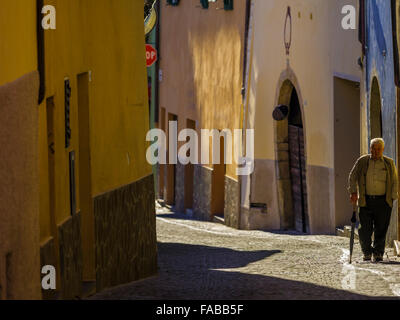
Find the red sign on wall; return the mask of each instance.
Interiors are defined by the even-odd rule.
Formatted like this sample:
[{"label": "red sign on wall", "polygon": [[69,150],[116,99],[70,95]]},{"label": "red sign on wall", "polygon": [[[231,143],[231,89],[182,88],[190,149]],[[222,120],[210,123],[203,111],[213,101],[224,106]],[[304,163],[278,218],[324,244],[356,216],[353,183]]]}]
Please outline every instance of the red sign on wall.
[{"label": "red sign on wall", "polygon": [[157,51],[152,45],[146,44],[146,63],[147,67],[151,67],[157,60]]}]

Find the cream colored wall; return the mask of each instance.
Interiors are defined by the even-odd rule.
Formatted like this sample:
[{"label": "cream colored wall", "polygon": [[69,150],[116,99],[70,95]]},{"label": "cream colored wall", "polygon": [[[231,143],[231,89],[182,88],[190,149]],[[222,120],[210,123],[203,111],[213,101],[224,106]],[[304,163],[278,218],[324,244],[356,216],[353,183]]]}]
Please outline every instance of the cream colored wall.
[{"label": "cream colored wall", "polygon": [[[251,125],[256,127],[255,158],[274,159],[275,155],[273,140],[264,137],[274,137],[273,124],[271,113],[276,102],[278,80],[288,64],[296,76],[300,87],[300,92],[304,107],[305,119],[304,119],[307,148],[307,160],[309,165],[333,167],[333,79],[334,73],[360,78],[361,73],[357,65],[360,49],[357,40],[357,31],[344,31],[341,27],[341,5],[344,1],[330,1],[310,0],[306,1],[291,0],[287,1],[255,1],[255,33],[252,71],[253,75],[250,97],[250,107],[256,111],[251,120]],[[287,6],[291,6],[293,27],[292,42],[288,59],[285,54],[284,41],[284,26]],[[356,5],[356,1],[352,0],[345,3]]]},{"label": "cream colored wall", "polygon": [[[326,218],[320,217],[319,195],[309,193],[321,183],[315,173],[307,172],[308,196],[311,232],[333,232],[331,225],[334,224],[334,193],[333,182],[334,154],[334,76],[341,77],[356,81],[361,78],[361,71],[356,62],[361,53],[357,30],[343,30],[341,26],[343,16],[341,12],[343,6],[350,4],[357,8],[357,1],[285,0],[267,1],[255,0],[254,11],[254,33],[249,94],[248,127],[255,128],[255,158],[265,161],[276,161],[275,132],[272,111],[278,103],[280,84],[289,77],[297,89],[303,114],[306,159],[308,168],[321,168],[326,171],[327,189],[324,193],[327,198],[325,204]],[[292,39],[289,56],[285,54],[284,37],[284,26],[288,6],[291,6],[292,26]],[[279,227],[278,191],[270,189],[275,200],[270,200],[270,228]],[[329,228],[323,228],[324,220],[328,221]],[[270,174],[277,180],[275,169]]]}]

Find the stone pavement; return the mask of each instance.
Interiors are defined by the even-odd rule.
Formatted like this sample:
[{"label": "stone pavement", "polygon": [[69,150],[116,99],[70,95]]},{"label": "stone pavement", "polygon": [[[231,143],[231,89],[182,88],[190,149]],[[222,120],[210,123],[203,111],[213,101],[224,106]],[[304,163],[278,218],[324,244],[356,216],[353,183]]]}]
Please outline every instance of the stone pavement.
[{"label": "stone pavement", "polygon": [[155,277],[110,289],[91,297],[91,299],[143,299],[179,300],[186,299],[212,300],[223,299],[232,300],[241,299],[245,300],[256,299],[260,300],[275,299],[343,299],[400,298],[400,258],[393,256],[392,249],[388,249],[383,263],[362,262],[362,256],[359,243],[355,241],[352,266],[348,264],[349,250],[349,239],[332,236],[311,236],[287,232],[242,231],[229,228],[220,224],[193,220],[184,215],[175,214],[167,209],[158,206],[157,211],[158,260],[159,272]]}]

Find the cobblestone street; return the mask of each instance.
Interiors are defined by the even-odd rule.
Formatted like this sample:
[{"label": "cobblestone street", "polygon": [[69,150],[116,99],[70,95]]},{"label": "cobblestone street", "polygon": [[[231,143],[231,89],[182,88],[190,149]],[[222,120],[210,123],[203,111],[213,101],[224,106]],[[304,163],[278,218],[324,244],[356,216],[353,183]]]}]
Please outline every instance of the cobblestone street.
[{"label": "cobblestone street", "polygon": [[359,244],[356,239],[352,265],[348,265],[349,247],[349,239],[332,236],[311,236],[292,233],[275,233],[260,231],[241,231],[229,228],[221,224],[191,220],[185,216],[172,213],[166,208],[157,207],[158,262],[159,274],[152,278],[114,288],[91,297],[93,299],[203,299],[207,300],[226,299],[349,299],[400,298],[400,259],[393,256],[392,249],[388,248],[383,263],[362,262],[362,256]]}]

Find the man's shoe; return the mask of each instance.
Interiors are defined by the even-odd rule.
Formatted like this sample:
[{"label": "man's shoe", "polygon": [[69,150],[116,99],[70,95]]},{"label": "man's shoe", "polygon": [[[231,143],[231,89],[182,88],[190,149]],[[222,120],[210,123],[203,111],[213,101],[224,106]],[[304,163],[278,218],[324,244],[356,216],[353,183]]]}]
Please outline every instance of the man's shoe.
[{"label": "man's shoe", "polygon": [[382,262],[383,260],[383,256],[381,255],[374,255],[374,261],[377,262]]},{"label": "man's shoe", "polygon": [[371,261],[372,258],[371,255],[364,255],[363,260],[364,261]]}]

